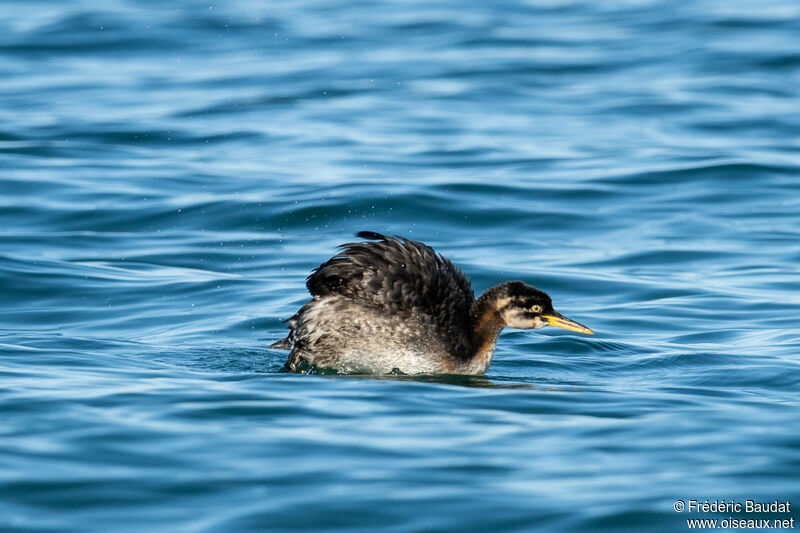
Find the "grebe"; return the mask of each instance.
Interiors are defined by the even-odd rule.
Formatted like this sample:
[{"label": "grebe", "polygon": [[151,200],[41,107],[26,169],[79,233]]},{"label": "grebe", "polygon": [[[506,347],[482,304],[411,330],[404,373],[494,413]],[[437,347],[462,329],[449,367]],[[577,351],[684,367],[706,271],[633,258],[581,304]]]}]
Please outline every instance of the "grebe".
[{"label": "grebe", "polygon": [[592,335],[592,330],[556,312],[548,294],[520,281],[511,281],[494,286],[475,299],[469,280],[458,267],[423,243],[397,236],[391,237],[364,231],[355,235],[369,241],[343,244],[339,253],[315,269],[307,279],[306,285],[312,297],[288,322],[289,336],[269,346],[274,349],[292,349],[284,368],[288,372],[304,372],[314,368],[346,373],[381,374],[396,372],[407,374],[483,374],[490,365],[498,336],[503,328],[536,329],[549,325]]}]

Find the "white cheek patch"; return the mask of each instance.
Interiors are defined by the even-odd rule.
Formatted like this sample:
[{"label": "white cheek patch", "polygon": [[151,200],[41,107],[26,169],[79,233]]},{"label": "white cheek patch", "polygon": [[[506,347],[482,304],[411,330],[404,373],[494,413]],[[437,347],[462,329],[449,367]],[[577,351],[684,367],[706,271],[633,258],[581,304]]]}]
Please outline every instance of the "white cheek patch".
[{"label": "white cheek patch", "polygon": [[548,325],[548,321],[539,316],[531,318],[526,317],[523,312],[508,310],[502,312],[501,316],[505,324],[509,327],[521,329],[538,329]]},{"label": "white cheek patch", "polygon": [[518,313],[516,313],[508,309],[506,309],[501,312],[501,317],[504,323],[510,325],[517,321],[519,317]]}]

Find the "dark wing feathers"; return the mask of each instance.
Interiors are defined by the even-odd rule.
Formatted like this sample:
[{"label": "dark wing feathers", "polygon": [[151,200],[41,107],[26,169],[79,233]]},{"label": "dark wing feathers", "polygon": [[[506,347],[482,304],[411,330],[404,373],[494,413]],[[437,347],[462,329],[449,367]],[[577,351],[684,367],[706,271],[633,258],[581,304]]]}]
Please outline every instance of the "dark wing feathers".
[{"label": "dark wing feathers", "polygon": [[468,278],[454,265],[425,244],[398,236],[390,237],[371,232],[361,232],[356,235],[370,241],[343,244],[339,253],[315,269],[308,278],[306,285],[311,294],[318,297],[333,294],[344,296],[387,313],[398,314],[433,323],[447,339],[463,339],[469,328],[469,313],[474,297]]},{"label": "dark wing feathers", "polygon": [[386,236],[376,232],[368,231],[360,231],[355,234],[355,236],[366,240],[371,240],[378,241],[387,240]]}]

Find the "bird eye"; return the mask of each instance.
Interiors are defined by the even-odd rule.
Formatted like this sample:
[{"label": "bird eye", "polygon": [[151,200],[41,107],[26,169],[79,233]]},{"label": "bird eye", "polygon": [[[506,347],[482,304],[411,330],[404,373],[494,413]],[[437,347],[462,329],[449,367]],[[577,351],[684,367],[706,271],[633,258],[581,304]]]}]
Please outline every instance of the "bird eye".
[{"label": "bird eye", "polygon": [[542,307],[539,305],[533,305],[531,309],[531,311],[535,313],[539,313],[542,311]]}]

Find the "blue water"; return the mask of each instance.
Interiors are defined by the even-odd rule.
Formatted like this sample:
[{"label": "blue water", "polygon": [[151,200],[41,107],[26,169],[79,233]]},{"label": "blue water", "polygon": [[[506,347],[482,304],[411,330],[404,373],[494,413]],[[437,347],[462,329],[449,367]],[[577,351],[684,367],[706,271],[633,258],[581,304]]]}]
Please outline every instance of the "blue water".
[{"label": "blue water", "polygon": [[[0,530],[12,532],[489,531],[685,531],[687,518],[800,518],[799,513],[676,513],[675,500],[800,500],[800,6],[796,1],[454,2],[155,2],[0,1]],[[549,292],[560,311],[597,331],[592,338],[560,330],[505,331],[486,377],[379,378],[281,375],[285,354],[265,348],[285,334],[283,322],[307,299],[303,278],[360,229],[400,234],[431,244],[463,268],[478,293],[501,281],[520,278]]]}]

